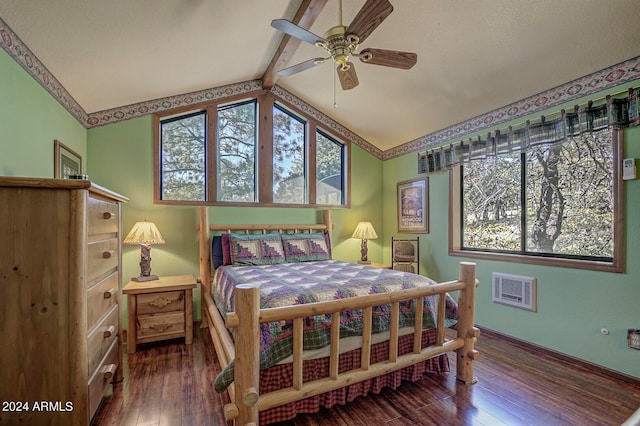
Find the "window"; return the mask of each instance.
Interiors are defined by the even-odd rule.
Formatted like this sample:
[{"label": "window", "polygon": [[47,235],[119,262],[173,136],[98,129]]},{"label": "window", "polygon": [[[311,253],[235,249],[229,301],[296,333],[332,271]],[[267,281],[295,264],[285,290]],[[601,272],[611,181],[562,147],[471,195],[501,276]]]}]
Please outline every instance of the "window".
[{"label": "window", "polygon": [[468,256],[501,259],[505,256],[518,261],[614,271],[621,271],[622,213],[618,166],[621,157],[622,131],[601,130],[566,138],[556,144],[543,144],[529,147],[526,151],[497,156],[482,160],[470,160],[452,171],[452,199],[456,205],[451,228],[451,253]]},{"label": "window", "polygon": [[257,106],[255,101],[241,103],[217,108],[217,148],[216,152],[217,162],[217,201],[236,202],[255,202],[256,198],[256,110]]},{"label": "window", "polygon": [[350,144],[339,141],[321,128],[317,119],[287,107],[285,103],[276,103],[274,94],[266,93],[249,100],[240,100],[234,103],[202,105],[200,110],[186,112],[180,115],[158,114],[155,118],[156,132],[154,145],[156,166],[154,170],[155,175],[154,202],[161,204],[180,204],[290,206],[349,206],[349,162]]},{"label": "window", "polygon": [[161,199],[166,200],[180,200],[195,201],[204,199],[206,190],[206,170],[205,163],[206,141],[206,115],[203,111],[188,115],[164,120],[160,124],[160,166]]},{"label": "window", "polygon": [[319,131],[316,134],[316,200],[317,204],[323,204],[336,205],[343,204],[344,184],[344,146],[327,135]]},{"label": "window", "polygon": [[306,176],[306,123],[302,120],[275,104],[273,112],[273,203],[303,204],[306,199],[306,189],[307,185]]},{"label": "window", "polygon": [[464,220],[463,237],[463,247],[490,250],[520,251],[521,221],[521,169],[520,154],[511,154],[503,156],[496,157],[489,161],[476,160],[462,166],[464,187],[462,208]]}]

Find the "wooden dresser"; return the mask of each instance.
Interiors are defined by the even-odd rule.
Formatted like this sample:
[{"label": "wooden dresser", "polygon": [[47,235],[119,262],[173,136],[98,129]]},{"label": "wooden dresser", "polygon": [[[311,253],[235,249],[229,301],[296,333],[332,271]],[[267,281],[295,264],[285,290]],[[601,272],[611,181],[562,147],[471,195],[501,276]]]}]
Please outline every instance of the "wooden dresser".
[{"label": "wooden dresser", "polygon": [[109,384],[122,378],[122,343],[120,338],[121,228],[121,205],[127,198],[85,180],[72,180],[0,177],[0,322],[0,399],[4,405],[0,411],[0,424],[43,425],[88,425],[98,407]]}]

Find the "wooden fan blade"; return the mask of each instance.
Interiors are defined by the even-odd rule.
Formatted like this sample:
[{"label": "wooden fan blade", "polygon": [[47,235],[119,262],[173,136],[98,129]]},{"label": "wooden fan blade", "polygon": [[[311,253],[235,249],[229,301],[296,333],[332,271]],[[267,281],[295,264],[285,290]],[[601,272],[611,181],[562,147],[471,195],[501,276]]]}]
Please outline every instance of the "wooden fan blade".
[{"label": "wooden fan blade", "polygon": [[361,43],[381,24],[384,19],[390,15],[394,8],[388,0],[367,0],[346,30],[346,35],[353,34],[359,37],[359,43]]},{"label": "wooden fan blade", "polygon": [[350,67],[346,70],[342,70],[342,65],[338,65],[337,70],[338,76],[343,90],[349,90],[356,87],[359,83],[357,75],[355,69],[354,64],[350,62],[346,62]]},{"label": "wooden fan blade", "polygon": [[324,62],[326,60],[323,58],[314,58],[278,71],[278,75],[283,76],[289,76],[311,68],[315,66]]},{"label": "wooden fan blade", "polygon": [[404,52],[392,50],[378,49],[369,48],[361,51],[360,54],[360,60],[365,63],[385,66],[403,69],[411,69],[417,62],[417,53]]},{"label": "wooden fan blade", "polygon": [[318,42],[326,42],[326,40],[321,37],[316,35],[309,31],[284,19],[276,19],[271,22],[271,26],[276,29],[284,33],[301,40],[314,45]]}]

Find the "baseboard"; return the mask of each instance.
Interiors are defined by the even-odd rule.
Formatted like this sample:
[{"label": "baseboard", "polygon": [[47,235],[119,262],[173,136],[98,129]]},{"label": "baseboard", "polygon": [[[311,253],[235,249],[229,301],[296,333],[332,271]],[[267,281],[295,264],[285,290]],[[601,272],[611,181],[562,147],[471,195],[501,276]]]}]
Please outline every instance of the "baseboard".
[{"label": "baseboard", "polygon": [[601,366],[597,364],[550,349],[503,333],[480,326],[478,326],[483,334],[502,339],[518,345],[531,351],[541,352],[547,355],[569,363],[583,367],[609,377],[626,382],[635,386],[640,386],[640,378],[635,377]]}]

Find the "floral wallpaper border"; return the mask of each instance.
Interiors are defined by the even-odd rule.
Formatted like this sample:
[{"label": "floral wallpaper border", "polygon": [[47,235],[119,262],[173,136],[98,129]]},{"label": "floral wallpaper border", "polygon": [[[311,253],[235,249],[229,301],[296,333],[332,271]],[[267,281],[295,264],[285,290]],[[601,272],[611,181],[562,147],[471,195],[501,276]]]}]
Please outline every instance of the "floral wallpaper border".
[{"label": "floral wallpaper border", "polygon": [[[386,151],[382,151],[367,141],[296,96],[277,85],[272,88],[272,92],[279,98],[292,104],[325,125],[330,130],[350,141],[377,158],[385,160],[416,152],[492,127],[604,90],[609,89],[640,78],[640,56],[578,79],[438,131],[423,136]],[[120,107],[88,114],[45,66],[0,17],[0,46],[57,100],[74,117],[86,128],[93,128],[159,112],[256,91],[262,89],[259,80],[248,81]]]},{"label": "floral wallpaper border", "polygon": [[410,153],[420,151],[477,132],[538,112],[608,89],[636,80],[640,78],[640,57],[636,57],[565,84],[556,87],[508,105],[408,142],[383,152],[383,160],[390,159]]},{"label": "floral wallpaper border", "polygon": [[87,114],[84,110],[71,95],[36,56],[30,50],[0,17],[0,46],[30,75],[46,90],[75,118],[86,127]]}]

